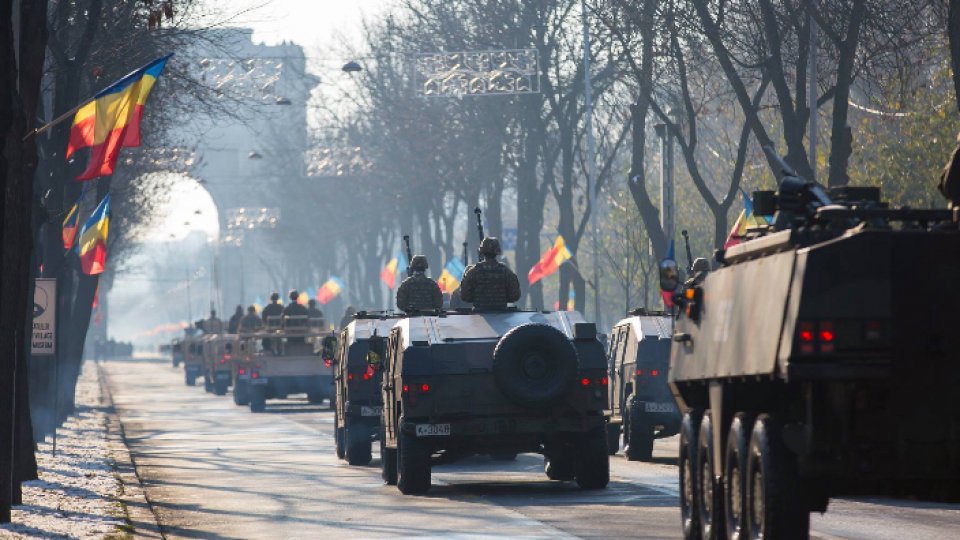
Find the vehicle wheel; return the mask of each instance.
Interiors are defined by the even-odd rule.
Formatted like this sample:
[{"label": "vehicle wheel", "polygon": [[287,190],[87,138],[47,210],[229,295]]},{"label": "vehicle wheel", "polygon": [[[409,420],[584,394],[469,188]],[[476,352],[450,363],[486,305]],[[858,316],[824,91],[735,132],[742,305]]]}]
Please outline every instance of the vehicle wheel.
[{"label": "vehicle wheel", "polygon": [[381,477],[385,485],[397,485],[397,453],[396,449],[387,448],[385,444],[385,438],[383,430],[381,430],[380,444],[381,466]]},{"label": "vehicle wheel", "polygon": [[653,447],[654,443],[654,430],[644,419],[643,415],[639,412],[635,406],[631,406],[628,413],[626,421],[626,431],[625,442],[626,444],[625,455],[629,461],[648,461],[652,460]]},{"label": "vehicle wheel", "polygon": [[609,456],[607,448],[607,442],[605,429],[596,429],[580,442],[579,458],[576,462],[575,478],[579,487],[583,489],[603,489],[609,484]]},{"label": "vehicle wheel", "polygon": [[346,455],[344,440],[344,428],[340,427],[335,427],[335,448],[336,456],[340,459],[344,459]]},{"label": "vehicle wheel", "polygon": [[745,507],[745,483],[748,449],[752,419],[747,413],[740,412],[734,416],[727,437],[724,470],[724,515],[728,540],[742,540],[747,537],[743,511]]},{"label": "vehicle wheel", "polygon": [[703,540],[721,540],[724,531],[723,520],[723,503],[722,484],[716,481],[714,471],[718,470],[714,465],[713,423],[711,415],[708,410],[701,420],[697,448],[697,479],[699,483],[698,498],[698,507],[700,511],[701,536]]},{"label": "vehicle wheel", "polygon": [[702,414],[700,410],[692,409],[684,415],[681,425],[680,434],[678,464],[682,529],[683,539],[688,540],[700,540],[701,536],[699,511],[698,507],[699,493],[696,468],[697,442]]},{"label": "vehicle wheel", "polygon": [[747,460],[746,497],[746,515],[750,538],[805,539],[809,537],[809,513],[805,505],[796,503],[801,486],[797,469],[796,456],[785,447],[781,433],[781,425],[772,415],[764,414],[758,417],[753,426]]},{"label": "vehicle wheel", "polygon": [[414,436],[400,432],[398,436],[397,463],[397,485],[400,491],[406,495],[427,493],[431,485],[431,466],[429,462],[429,456],[423,444]]},{"label": "vehicle wheel", "polygon": [[490,457],[495,461],[502,461],[506,462],[511,461],[515,461],[517,457],[518,453],[517,452],[501,451],[491,452]]},{"label": "vehicle wheel", "polygon": [[324,399],[324,395],[320,392],[308,392],[307,395],[308,402],[311,404],[318,404],[322,403]]},{"label": "vehicle wheel", "polygon": [[537,408],[548,407],[567,396],[574,384],[579,368],[579,364],[576,350],[563,333],[551,326],[543,324],[523,324],[512,329],[499,340],[493,354],[493,372],[497,388],[509,399],[520,406]]},{"label": "vehicle wheel", "polygon": [[244,406],[249,404],[249,391],[248,384],[239,380],[235,385],[233,391],[233,395],[234,403],[239,406]]},{"label": "vehicle wheel", "polygon": [[334,396],[330,396],[329,398],[328,396],[328,404],[329,410],[335,411],[336,409],[336,399]]},{"label": "vehicle wheel", "polygon": [[620,445],[620,436],[621,426],[618,424],[614,424],[608,423],[606,427],[607,437],[608,455],[612,456],[618,453]]},{"label": "vehicle wheel", "polygon": [[557,481],[569,481],[574,480],[576,471],[574,460],[568,455],[558,455],[560,456],[544,457],[544,472],[549,479]]},{"label": "vehicle wheel", "polygon": [[346,458],[349,465],[358,466],[368,465],[372,459],[372,443],[367,429],[355,429],[345,428],[343,434],[343,438],[346,444]]},{"label": "vehicle wheel", "polygon": [[185,384],[188,386],[195,386],[195,376],[189,371],[185,370]]},{"label": "vehicle wheel", "polygon": [[228,388],[228,384],[226,381],[218,380],[214,384],[214,391],[215,395],[220,396],[224,396],[226,393]]},{"label": "vehicle wheel", "polygon": [[265,411],[265,389],[261,388],[251,388],[249,394],[250,399],[249,402],[249,406],[252,413],[260,413]]}]

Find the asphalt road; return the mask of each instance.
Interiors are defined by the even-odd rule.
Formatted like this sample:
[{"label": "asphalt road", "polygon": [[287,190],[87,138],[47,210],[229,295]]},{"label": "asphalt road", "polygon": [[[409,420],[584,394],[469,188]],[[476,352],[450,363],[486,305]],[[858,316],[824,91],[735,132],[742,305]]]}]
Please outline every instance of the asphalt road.
[{"label": "asphalt road", "polygon": [[[523,454],[514,462],[494,462],[483,457],[434,468],[432,490],[425,496],[405,496],[380,481],[378,456],[369,467],[351,467],[334,457],[333,416],[329,410],[295,399],[268,402],[267,413],[253,414],[227,397],[217,397],[183,385],[182,371],[161,360],[111,361],[103,366],[140,477],[167,538],[373,538],[383,537],[506,538],[679,538],[679,520],[676,466],[676,438],[657,442],[654,463],[627,462],[621,455],[611,459],[611,483],[605,491],[580,491],[574,484],[549,481],[543,473],[541,456]],[[889,539],[925,539],[960,538],[960,506],[876,499],[832,501],[828,514],[812,516],[814,538]]]}]

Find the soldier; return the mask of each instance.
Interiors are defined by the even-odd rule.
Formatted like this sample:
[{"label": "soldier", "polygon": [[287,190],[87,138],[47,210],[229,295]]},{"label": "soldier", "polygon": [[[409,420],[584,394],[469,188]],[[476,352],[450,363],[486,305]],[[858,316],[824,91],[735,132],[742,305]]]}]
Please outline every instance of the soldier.
[{"label": "soldier", "polygon": [[403,281],[397,291],[396,298],[396,304],[399,309],[406,312],[434,310],[442,309],[443,305],[442,292],[436,282],[426,276],[425,272],[428,268],[428,261],[424,255],[416,255],[411,259],[410,268],[412,275]]},{"label": "soldier", "polygon": [[309,319],[322,319],[324,316],[323,312],[317,307],[317,301],[314,299],[310,299],[308,302],[307,312]]},{"label": "soldier", "polygon": [[257,315],[255,306],[250,305],[247,309],[247,313],[241,320],[239,324],[239,330],[243,332],[254,332],[263,327],[263,320]]},{"label": "soldier", "polygon": [[275,292],[270,295],[270,303],[263,310],[261,314],[262,318],[265,323],[268,322],[268,318],[271,317],[281,316],[283,311],[283,306],[279,302],[279,294]]},{"label": "soldier", "polygon": [[497,260],[497,256],[501,253],[500,244],[497,238],[491,237],[485,237],[481,242],[479,249],[481,261],[466,269],[460,288],[460,297],[462,301],[473,303],[475,309],[486,310],[506,309],[508,303],[517,301],[520,297],[520,288],[518,279],[515,273],[505,265]]},{"label": "soldier", "polygon": [[216,315],[216,311],[211,309],[210,317],[203,322],[203,329],[204,333],[209,334],[223,333],[223,323]]},{"label": "soldier", "polygon": [[291,290],[288,296],[290,300],[289,304],[283,308],[282,312],[283,318],[294,316],[308,316],[308,312],[307,308],[299,303],[298,301],[300,294],[297,290]]},{"label": "soldier", "polygon": [[344,314],[340,321],[339,329],[342,329],[351,323],[356,313],[356,309],[352,305],[348,305],[345,310]]},{"label": "soldier", "polygon": [[239,326],[241,321],[244,316],[242,307],[241,305],[237,305],[234,313],[229,320],[228,325],[228,334],[237,334]]}]

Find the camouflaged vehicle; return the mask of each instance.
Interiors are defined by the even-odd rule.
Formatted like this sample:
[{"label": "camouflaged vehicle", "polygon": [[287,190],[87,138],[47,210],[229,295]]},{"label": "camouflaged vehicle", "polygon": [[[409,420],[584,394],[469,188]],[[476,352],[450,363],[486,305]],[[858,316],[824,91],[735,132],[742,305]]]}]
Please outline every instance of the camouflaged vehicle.
[{"label": "camouflaged vehicle", "polygon": [[249,378],[247,387],[241,392],[246,392],[250,409],[254,412],[264,412],[267,399],[285,399],[292,394],[305,394],[310,404],[318,404],[328,399],[332,408],[335,402],[333,380],[332,361],[321,359],[314,351],[314,343],[332,334],[318,323],[300,316],[286,317],[281,323],[281,317],[269,317],[265,327],[255,333],[240,335],[244,355],[249,355]]},{"label": "camouflaged vehicle", "polygon": [[336,398],[335,437],[337,458],[344,459],[351,465],[366,465],[370,463],[373,440],[380,440],[380,418],[382,410],[381,391],[382,374],[375,359],[367,357],[371,354],[369,345],[370,339],[384,342],[394,324],[405,315],[401,314],[360,312],[340,333],[338,339],[327,337],[321,347],[326,346],[325,356],[333,357],[335,377]]},{"label": "camouflaged vehicle", "polygon": [[663,312],[640,310],[633,311],[633,316],[621,320],[613,328],[609,339],[608,358],[610,377],[610,414],[608,426],[608,445],[612,456],[619,449],[621,431],[623,436],[626,457],[632,461],[639,460],[648,461],[652,459],[654,439],[675,436],[679,431],[681,416],[667,382],[673,322],[672,317]]},{"label": "camouflaged vehicle", "polygon": [[186,386],[194,386],[196,379],[203,374],[203,351],[201,347],[202,334],[195,335],[188,335],[183,338],[181,342],[181,346],[183,353],[182,361],[183,365],[185,382]]},{"label": "camouflaged vehicle", "polygon": [[204,337],[201,341],[201,345],[203,356],[203,373],[205,390],[219,396],[224,396],[232,383],[231,372],[231,362],[238,349],[239,343],[239,336],[232,334],[212,334]]},{"label": "camouflaged vehicle", "polygon": [[[881,202],[876,188],[843,188],[827,191],[788,172],[776,193],[754,193],[754,211],[760,216],[776,213],[772,225],[749,231],[747,241],[718,253],[718,268],[690,279],[674,296],[682,309],[673,338],[669,381],[684,413],[681,430],[679,465],[682,522],[684,538],[756,537],[771,538],[807,538],[810,511],[825,512],[830,496],[883,494],[928,497],[956,496],[960,482],[960,368],[960,339],[956,314],[960,299],[960,233],[948,210],[892,209]],[[675,262],[661,262],[661,286],[668,291],[678,283]]]},{"label": "camouflaged vehicle", "polygon": [[382,476],[406,494],[423,493],[431,487],[431,464],[449,462],[470,455],[487,454],[496,459],[512,459],[517,453],[532,452],[545,455],[545,472],[550,479],[576,482],[585,489],[604,488],[609,480],[609,460],[605,430],[608,380],[604,350],[594,327],[575,312],[534,312],[514,310],[482,312],[450,312],[432,316],[416,316],[398,321],[388,336],[383,367],[383,415]]}]

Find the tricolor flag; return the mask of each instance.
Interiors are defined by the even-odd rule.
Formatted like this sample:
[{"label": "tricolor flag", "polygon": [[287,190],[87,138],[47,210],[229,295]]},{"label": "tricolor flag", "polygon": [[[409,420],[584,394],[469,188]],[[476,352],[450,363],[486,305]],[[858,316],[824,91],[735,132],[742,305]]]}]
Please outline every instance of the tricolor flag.
[{"label": "tricolor flag", "polygon": [[407,262],[406,258],[402,253],[398,253],[395,257],[391,259],[383,269],[380,275],[381,279],[388,287],[392,289],[396,286],[397,276],[399,275],[407,269]]},{"label": "tricolor flag", "polygon": [[572,254],[566,246],[563,237],[558,235],[553,247],[544,254],[538,263],[533,266],[528,273],[528,281],[530,285],[555,272],[563,263],[571,258]]},{"label": "tricolor flag", "polygon": [[95,275],[103,272],[107,253],[107,245],[110,215],[110,194],[108,193],[97,207],[85,224],[80,234],[78,249],[82,272],[88,275]]},{"label": "tricolor flag", "polygon": [[[660,294],[663,302],[666,308],[671,309],[674,307],[673,297],[674,291],[665,291],[661,290]],[[672,239],[669,241],[667,253],[664,260],[668,259],[671,260],[675,260],[675,249],[674,240]]]},{"label": "tricolor flag", "polygon": [[448,261],[441,273],[437,281],[440,288],[443,292],[451,293],[458,288],[462,279],[465,269],[461,260],[457,259],[453,259]]},{"label": "tricolor flag", "polygon": [[752,202],[748,195],[741,188],[741,193],[743,200],[744,208],[741,212],[731,230],[724,244],[724,250],[742,242],[749,228],[766,226],[772,223],[772,217],[766,216],[757,216],[753,214],[753,207]]},{"label": "tricolor flag", "polygon": [[171,54],[157,59],[134,71],[95,95],[93,99],[77,111],[71,128],[66,155],[68,160],[77,149],[91,147],[91,152],[87,168],[76,180],[88,180],[113,173],[121,147],[138,147],[141,142],[140,124],[143,114],[143,108],[151,91]]},{"label": "tricolor flag", "polygon": [[297,299],[297,303],[301,305],[307,305],[309,300],[309,297],[307,292],[300,292],[300,293]]},{"label": "tricolor flag", "polygon": [[[569,294],[567,302],[566,311],[574,311],[575,307],[575,303],[576,295],[575,290],[571,289],[569,292]],[[560,308],[560,304],[559,300],[554,302],[554,310],[559,312]]]},{"label": "tricolor flag", "polygon": [[67,250],[71,249],[76,238],[79,224],[79,216],[80,200],[78,200],[69,212],[63,222],[62,233],[62,237],[64,249]]},{"label": "tricolor flag", "polygon": [[339,295],[343,291],[344,287],[343,281],[332,275],[320,288],[317,294],[317,299],[321,304],[325,305]]}]

